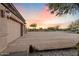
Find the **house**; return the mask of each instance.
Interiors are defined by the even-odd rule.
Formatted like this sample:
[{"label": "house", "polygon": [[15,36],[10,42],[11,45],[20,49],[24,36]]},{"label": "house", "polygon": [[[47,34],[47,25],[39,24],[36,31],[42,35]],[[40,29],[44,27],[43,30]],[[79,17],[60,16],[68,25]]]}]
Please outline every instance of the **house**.
[{"label": "house", "polygon": [[4,50],[8,45],[8,44],[12,42],[18,38],[24,35],[25,33],[26,28],[25,25],[25,23],[26,25],[25,20],[19,12],[12,3],[0,3],[0,52]]}]

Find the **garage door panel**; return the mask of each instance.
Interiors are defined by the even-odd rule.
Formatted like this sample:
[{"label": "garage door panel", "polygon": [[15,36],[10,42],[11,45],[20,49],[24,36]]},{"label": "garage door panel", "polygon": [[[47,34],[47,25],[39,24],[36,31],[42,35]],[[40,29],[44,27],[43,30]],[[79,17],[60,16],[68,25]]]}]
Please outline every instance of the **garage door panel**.
[{"label": "garage door panel", "polygon": [[12,20],[9,20],[7,21],[8,25],[7,31],[8,33],[7,39],[8,43],[9,43],[18,38],[19,36],[20,38],[20,23],[18,23]]}]

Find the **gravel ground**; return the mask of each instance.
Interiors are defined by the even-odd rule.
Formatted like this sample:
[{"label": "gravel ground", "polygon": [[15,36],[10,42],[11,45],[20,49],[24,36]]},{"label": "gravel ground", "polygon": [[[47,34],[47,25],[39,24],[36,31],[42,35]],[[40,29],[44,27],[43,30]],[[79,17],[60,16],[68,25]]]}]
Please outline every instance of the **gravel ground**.
[{"label": "gravel ground", "polygon": [[34,52],[27,54],[26,51],[18,52],[11,53],[8,55],[4,55],[7,56],[77,56],[78,54],[77,55],[77,50],[74,48],[70,48],[66,49],[58,49],[50,50],[46,50],[35,52]]},{"label": "gravel ground", "polygon": [[71,49],[65,49],[53,50],[46,51],[36,52],[29,54],[29,56],[77,56],[78,55],[76,49],[69,48]]}]

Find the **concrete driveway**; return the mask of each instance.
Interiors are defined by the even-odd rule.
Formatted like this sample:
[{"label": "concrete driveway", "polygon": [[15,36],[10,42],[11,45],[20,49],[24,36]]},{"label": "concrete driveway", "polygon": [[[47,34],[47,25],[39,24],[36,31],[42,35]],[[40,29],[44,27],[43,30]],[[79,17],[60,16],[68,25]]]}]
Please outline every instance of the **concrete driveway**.
[{"label": "concrete driveway", "polygon": [[29,51],[29,45],[31,45],[37,49],[39,50],[52,49],[56,49],[65,48],[74,47],[79,41],[79,34],[68,33],[66,32],[59,31],[55,31],[53,32],[29,32],[22,37],[19,38],[15,41],[9,44],[6,50],[4,51],[11,52],[26,51]]}]

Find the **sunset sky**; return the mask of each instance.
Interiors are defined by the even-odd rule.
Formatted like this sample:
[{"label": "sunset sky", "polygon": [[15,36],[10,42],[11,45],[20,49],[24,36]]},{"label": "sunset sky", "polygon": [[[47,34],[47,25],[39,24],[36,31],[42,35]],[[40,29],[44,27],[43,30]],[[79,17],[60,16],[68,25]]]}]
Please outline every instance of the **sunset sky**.
[{"label": "sunset sky", "polygon": [[51,14],[49,11],[48,6],[44,3],[18,3],[14,4],[15,6],[22,15],[26,21],[28,29],[29,27],[29,25],[35,23],[37,24],[37,28],[43,27],[41,28],[53,27],[59,25],[61,29],[62,28],[67,28],[68,26],[71,22],[76,20],[79,19],[79,15],[78,17],[79,13],[79,11],[77,14],[73,15],[68,15],[70,14],[61,16],[59,17],[54,15],[56,14]]}]

